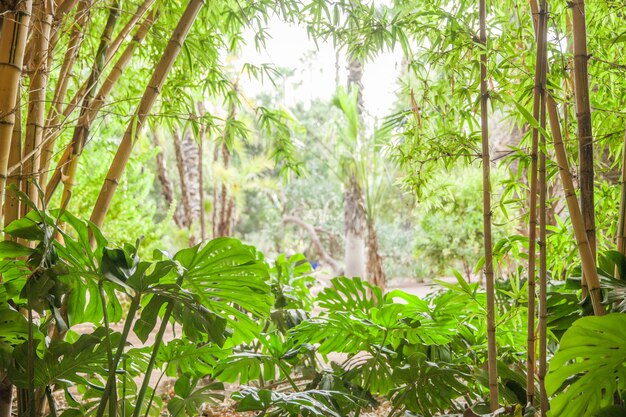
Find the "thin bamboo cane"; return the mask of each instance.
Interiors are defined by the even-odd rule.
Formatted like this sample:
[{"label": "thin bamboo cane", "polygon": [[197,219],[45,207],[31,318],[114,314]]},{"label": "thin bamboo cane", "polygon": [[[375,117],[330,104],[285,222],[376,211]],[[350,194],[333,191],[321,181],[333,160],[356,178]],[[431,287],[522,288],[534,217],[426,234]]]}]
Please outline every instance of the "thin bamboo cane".
[{"label": "thin bamboo cane", "polygon": [[199,157],[198,161],[199,167],[199,188],[200,210],[200,237],[203,242],[206,238],[206,226],[204,204],[204,182],[203,178],[204,168],[203,158],[204,148],[204,142],[206,131],[205,125],[201,125],[199,137]]},{"label": "thin bamboo cane", "polygon": [[560,125],[556,103],[549,93],[546,91],[546,106],[552,134],[556,157],[572,224],[574,231],[582,264],[582,269],[587,278],[587,282],[595,315],[604,315],[606,311],[602,303],[601,290],[595,262],[595,258],[588,242],[580,207],[577,200],[572,178],[569,168],[565,146],[562,139]]},{"label": "thin bamboo cane", "polygon": [[594,177],[593,138],[588,79],[588,58],[586,35],[585,10],[585,0],[573,0],[571,4],[572,14],[572,26],[574,61],[574,87],[576,106],[577,128],[579,143],[579,169],[580,201],[581,209],[588,241],[593,256],[596,257],[596,236],[594,194]]},{"label": "thin bamboo cane", "polygon": [[47,183],[48,170],[54,151],[55,142],[60,132],[60,118],[62,111],[63,104],[69,83],[71,71],[76,61],[80,47],[84,38],[84,29],[90,14],[91,0],[80,0],[74,15],[74,23],[70,35],[67,48],[60,69],[52,99],[52,103],[47,116],[45,132],[45,143],[43,146],[40,167],[42,184]]},{"label": "thin bamboo cane", "polygon": [[[131,59],[137,47],[143,40],[157,17],[158,12],[153,12],[148,15],[136,32],[131,43],[129,43],[109,74],[92,101],[85,116],[82,120],[83,124],[89,122],[88,129],[95,119],[105,102],[108,96],[120,78]],[[49,203],[54,193],[62,178],[62,172],[68,164],[73,150],[73,142],[70,142],[59,161],[46,187],[45,194],[45,202]],[[87,132],[83,131],[86,137]]]},{"label": "thin bamboo cane", "polygon": [[49,44],[48,47],[48,59],[47,64],[48,68],[51,68],[53,64],[53,53],[59,39],[61,26],[65,17],[75,6],[78,0],[66,0],[61,3],[55,2],[55,12],[52,19]]},{"label": "thin bamboo cane", "polygon": [[176,58],[182,49],[182,45],[205,0],[190,0],[160,60],[142,97],[136,112],[129,124],[108,172],[92,213],[91,220],[96,226],[101,227],[113,197],[140,131],[173,65]]},{"label": "thin bamboo cane", "polygon": [[[621,192],[619,214],[617,235],[616,240],[617,251],[623,255],[626,255],[626,226],[625,228],[626,220],[626,133],[625,131],[623,142],[622,169],[621,180],[620,178]],[[619,268],[615,267],[615,275],[621,279],[625,279],[626,277],[620,276]]]},{"label": "thin bamboo cane", "polygon": [[[538,153],[539,131],[535,126],[532,130],[531,161],[530,187],[529,230],[528,286],[528,313],[527,336],[527,403],[530,407],[534,403],[535,391],[534,381],[536,362],[536,339],[535,335],[536,297],[536,285],[535,281],[536,265],[536,237],[537,225]],[[547,45],[546,6],[545,1],[542,1],[536,31],[537,39],[534,87],[533,116],[537,121],[540,117],[541,96],[545,85],[545,58]]]},{"label": "thin bamboo cane", "polygon": [[[149,7],[153,4],[155,0],[145,0],[138,8],[132,18],[113,41],[106,54],[104,68],[106,68],[118,51],[125,38],[136,23],[145,13]],[[75,110],[78,105],[87,93],[87,82],[85,81],[70,100],[63,111],[63,118],[67,119],[71,113]]]},{"label": "thin bamboo cane", "polygon": [[[0,10],[0,19],[2,23],[0,30],[0,208],[5,200],[5,189],[7,178],[7,171],[13,134],[13,129],[16,121],[17,101],[26,42],[32,6],[31,0],[19,1],[15,10]],[[0,213],[0,224],[3,224],[3,214]]]},{"label": "thin bamboo cane", "polygon": [[[34,39],[32,43],[33,50],[31,56],[30,68],[33,71],[29,88],[29,99],[23,155],[23,190],[35,204],[38,204],[38,191],[36,183],[39,179],[38,173],[40,162],[41,148],[45,119],[45,105],[48,76],[47,58],[51,24],[54,13],[52,0],[39,0],[33,7],[35,18],[33,25],[33,35]],[[23,205],[22,216],[27,206]]]},{"label": "thin bamboo cane", "polygon": [[493,412],[499,408],[499,403],[497,373],[497,354],[495,320],[495,292],[493,264],[492,235],[491,227],[492,217],[490,187],[490,162],[488,122],[488,106],[489,94],[487,86],[487,48],[486,25],[486,0],[479,0],[479,39],[482,49],[480,59],[480,89],[481,97],[480,101],[481,121],[482,151],[483,179],[483,216],[485,271],[487,298],[488,366],[490,398],[490,407]]},{"label": "thin bamboo cane", "polygon": [[118,51],[122,43],[139,21],[151,7],[154,4],[155,0],[144,0],[138,7],[137,9],[130,19],[113,40],[107,50],[105,57],[105,68]]},{"label": "thin bamboo cane", "polygon": [[103,69],[105,55],[111,41],[113,31],[119,16],[120,0],[113,0],[109,10],[109,15],[107,21],[100,38],[100,43],[98,48],[87,84],[87,93],[84,98],[79,117],[78,122],[74,130],[71,142],[72,150],[69,161],[63,176],[63,181],[64,187],[60,206],[65,210],[69,205],[73,188],[75,184],[78,161],[84,147],[92,120],[90,116],[95,116],[88,110],[90,109],[95,87]]},{"label": "thin bamboo cane", "polygon": [[[539,238],[540,256],[539,279],[539,318],[538,322],[539,344],[539,361],[538,378],[540,390],[540,407],[542,415],[546,417],[549,406],[548,396],[545,387],[545,378],[547,371],[547,320],[548,316],[547,301],[547,215],[546,211],[547,199],[546,153],[546,138],[542,133],[541,137],[542,151],[540,154],[539,173]],[[540,125],[545,131],[546,123],[545,92],[545,85],[541,99],[541,108]]]}]

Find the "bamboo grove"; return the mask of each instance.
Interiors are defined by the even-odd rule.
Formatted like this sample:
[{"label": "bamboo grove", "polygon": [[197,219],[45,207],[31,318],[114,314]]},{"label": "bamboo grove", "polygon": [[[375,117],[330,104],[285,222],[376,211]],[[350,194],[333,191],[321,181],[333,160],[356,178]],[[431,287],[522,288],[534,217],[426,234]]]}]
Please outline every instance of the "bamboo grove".
[{"label": "bamboo grove", "polygon": [[[251,134],[242,121],[249,116],[269,134],[275,165],[290,174],[299,174],[292,138],[298,135],[286,113],[250,104],[239,78],[275,79],[276,72],[271,65],[232,67],[239,50],[247,42],[261,48],[271,18],[305,26],[311,37],[332,42],[350,58],[349,94],[338,94],[335,102],[349,121],[352,149],[359,148],[357,130],[364,117],[359,86],[364,65],[382,51],[401,51],[408,66],[398,94],[399,110],[384,121],[385,154],[403,173],[402,185],[420,198],[441,168],[466,165],[482,167],[482,256],[477,269],[484,282],[483,330],[486,334],[485,376],[476,395],[484,397],[491,412],[510,413],[502,350],[511,356],[498,289],[518,270],[523,274],[525,316],[522,320],[526,349],[523,361],[525,385],[520,407],[539,415],[569,416],[572,409],[595,412],[603,406],[624,406],[620,396],[626,388],[626,374],[614,376],[599,400],[563,400],[575,396],[572,382],[563,377],[572,362],[588,360],[588,354],[561,360],[553,347],[560,343],[564,353],[575,336],[558,336],[550,298],[556,299],[555,282],[576,281],[586,321],[568,323],[574,332],[608,333],[598,320],[606,315],[612,320],[623,311],[623,277],[626,252],[626,140],[624,118],[624,3],[575,0],[438,1],[397,0],[383,4],[345,1],[136,0],[0,0],[0,203],[3,228],[58,208],[54,236],[44,236],[61,244],[81,234],[71,213],[88,204],[88,242],[82,250],[108,260],[99,230],[107,230],[107,216],[116,202],[132,209],[142,201],[121,201],[118,189],[124,189],[125,171],[136,162],[134,150],[145,142],[164,150],[171,140],[181,177],[182,207],[171,216],[178,227],[191,229],[197,220],[200,231],[189,241],[198,253],[223,245],[234,252],[235,266],[261,282],[265,272],[247,248],[223,239],[201,248],[193,245],[209,237],[226,239],[233,234],[234,192],[215,174],[205,185],[205,173],[234,168],[235,141]],[[383,295],[385,281],[372,209],[365,207],[357,173],[369,168],[354,156],[341,169],[352,170],[342,179],[359,218],[360,245],[367,224],[370,285],[334,281],[373,298],[369,308],[392,304],[394,292]],[[160,315],[163,325],[155,328],[161,304],[152,318],[157,341],[146,359],[147,369],[133,414],[138,417],[149,398],[151,378],[168,321],[183,320],[179,307],[189,301],[194,315],[208,313],[196,301],[214,302],[197,294],[192,286],[168,300]],[[142,311],[141,289],[135,288],[116,355],[109,346],[106,381],[93,415],[118,415],[118,376],[133,317]],[[211,311],[202,330],[220,343],[227,324],[250,321],[267,309],[263,283],[241,295],[230,295],[227,320]],[[18,416],[55,415],[50,386],[36,387],[32,373],[27,388],[17,388]],[[208,266],[193,263],[183,250],[173,257],[150,266],[166,275],[185,264],[188,269],[168,284],[180,289],[191,275],[197,280]],[[76,191],[81,182],[94,181],[83,160],[88,152],[109,166],[92,201]],[[520,239],[494,239],[494,211],[514,207]],[[340,275],[341,265],[323,247],[314,227],[287,213],[283,220],[310,232],[319,255]],[[191,195],[184,170],[185,146],[195,148],[199,195]],[[11,416],[14,385],[0,369],[0,417]],[[161,151],[155,159],[162,196],[169,207],[175,199]],[[494,124],[501,122],[519,133],[517,142],[503,150],[494,141]],[[3,238],[23,255],[39,251],[35,240],[6,232]],[[47,316],[50,322],[68,321],[70,293],[60,295],[59,311]],[[491,171],[499,164],[507,165],[511,180],[495,185]],[[395,402],[391,413],[402,411],[402,388],[386,388]],[[47,331],[50,340],[63,341],[68,330],[52,324]],[[356,406],[350,412],[358,416],[366,396],[365,391],[345,401]],[[378,348],[371,356],[378,360],[393,332],[385,330]],[[460,394],[455,387],[465,369],[449,379],[454,394]],[[322,334],[302,325],[300,338]],[[513,268],[507,267],[515,244],[519,255]],[[364,259],[358,259],[358,275],[367,275]],[[600,183],[614,190],[598,198]],[[32,308],[19,311],[33,324]],[[125,128],[106,130],[111,119]],[[360,382],[372,385],[372,369]],[[206,200],[210,200],[212,216],[205,215]],[[31,334],[28,355],[36,355]],[[212,158],[202,157],[206,149],[213,150]],[[606,180],[616,170],[619,181]],[[328,338],[319,340],[320,347],[329,346]],[[101,286],[97,295],[110,299]],[[123,255],[133,260],[138,250]],[[104,301],[103,321],[109,325]]]}]

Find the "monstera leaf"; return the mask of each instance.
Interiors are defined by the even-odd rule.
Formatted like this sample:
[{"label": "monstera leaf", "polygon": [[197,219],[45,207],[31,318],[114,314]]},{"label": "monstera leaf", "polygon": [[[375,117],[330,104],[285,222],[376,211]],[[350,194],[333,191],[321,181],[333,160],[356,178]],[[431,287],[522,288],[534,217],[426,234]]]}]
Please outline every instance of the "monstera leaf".
[{"label": "monstera leaf", "polygon": [[550,369],[545,381],[548,394],[555,397],[550,401],[552,417],[593,415],[602,408],[612,405],[615,392],[626,388],[626,314],[610,314],[605,316],[594,316],[584,317],[576,321],[563,337],[559,348],[550,363]]},{"label": "monstera leaf", "polygon": [[266,389],[259,389],[251,387],[243,387],[240,391],[233,394],[231,397],[240,403],[237,407],[237,411],[261,411],[263,415],[270,412],[272,416],[289,417],[294,417],[298,416],[309,417],[344,417],[345,415],[341,409],[337,405],[337,397],[355,403],[358,399],[342,392],[318,390],[310,390],[292,393],[283,393]]},{"label": "monstera leaf", "polygon": [[273,301],[268,283],[269,271],[265,263],[258,259],[255,249],[231,238],[218,238],[207,243],[179,251],[174,258],[184,269],[181,287],[193,293],[208,311],[227,320],[229,325],[235,332],[234,336],[236,340],[250,341],[260,333],[260,326],[252,317],[268,318]]}]

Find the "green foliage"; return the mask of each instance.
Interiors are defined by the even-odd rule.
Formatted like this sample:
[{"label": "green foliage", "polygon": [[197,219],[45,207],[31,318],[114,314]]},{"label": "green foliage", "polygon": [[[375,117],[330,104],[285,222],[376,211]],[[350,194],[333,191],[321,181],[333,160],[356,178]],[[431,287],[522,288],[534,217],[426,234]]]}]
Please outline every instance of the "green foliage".
[{"label": "green foliage", "polygon": [[550,362],[550,368],[546,380],[546,389],[549,395],[554,396],[550,403],[552,416],[591,415],[603,408],[612,405],[615,393],[621,393],[626,387],[626,352],[623,341],[626,336],[626,316],[618,313],[597,317],[593,316],[580,318],[566,331],[561,340],[559,348]]}]

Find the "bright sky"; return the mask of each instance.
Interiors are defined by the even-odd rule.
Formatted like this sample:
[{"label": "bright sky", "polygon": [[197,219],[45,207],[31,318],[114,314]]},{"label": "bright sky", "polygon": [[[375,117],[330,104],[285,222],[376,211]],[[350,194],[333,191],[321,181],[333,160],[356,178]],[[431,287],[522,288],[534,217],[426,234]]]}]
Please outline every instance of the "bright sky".
[{"label": "bright sky", "polygon": [[[336,64],[336,53],[331,42],[318,42],[319,48],[308,38],[305,28],[283,22],[278,19],[272,19],[269,23],[267,32],[272,37],[266,41],[266,49],[259,53],[256,49],[253,41],[248,42],[241,52],[242,61],[257,65],[270,63],[279,68],[289,68],[296,71],[285,83],[285,103],[288,107],[299,101],[308,102],[315,98],[330,99],[335,92]],[[364,99],[366,110],[373,116],[379,118],[388,114],[395,99],[394,93],[398,86],[396,80],[400,70],[401,53],[382,53],[372,61],[368,61],[365,65],[363,80],[364,90]],[[245,90],[250,97],[273,87],[268,81],[264,85],[255,81],[245,83]],[[346,58],[342,52],[339,57],[339,81],[341,85],[346,85],[348,71]],[[254,35],[251,30],[244,39],[252,39]]]}]

